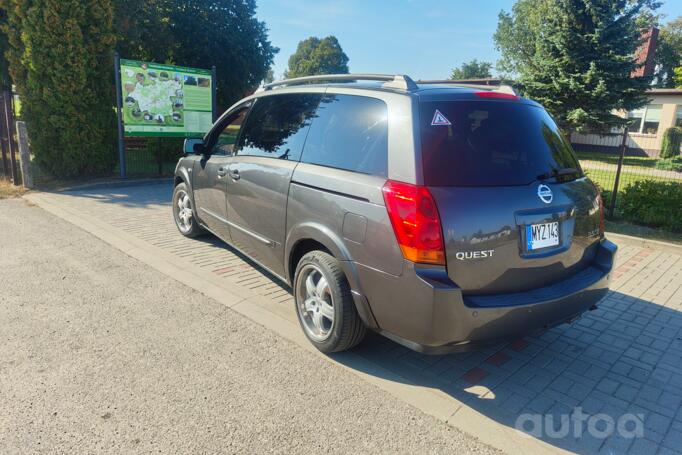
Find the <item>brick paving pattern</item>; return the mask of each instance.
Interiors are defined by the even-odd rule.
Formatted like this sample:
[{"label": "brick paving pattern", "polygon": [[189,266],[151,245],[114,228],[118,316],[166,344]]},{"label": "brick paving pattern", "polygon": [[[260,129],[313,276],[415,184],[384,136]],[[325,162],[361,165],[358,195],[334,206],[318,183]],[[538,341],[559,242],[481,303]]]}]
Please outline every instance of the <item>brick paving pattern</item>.
[{"label": "brick paving pattern", "polygon": [[[664,249],[647,249],[632,245],[621,245],[611,291],[598,308],[571,325],[563,325],[536,337],[528,337],[480,351],[446,356],[423,356],[372,333],[356,352],[374,363],[414,383],[440,389],[501,424],[514,427],[521,416],[539,415],[560,429],[561,417],[575,415],[576,409],[589,416],[609,416],[617,422],[626,414],[643,417],[643,437],[629,438],[616,431],[607,438],[586,431],[576,435],[573,423],[567,436],[551,437],[552,431],[546,428],[540,438],[555,446],[580,453],[633,454],[682,454],[682,256]],[[289,290],[212,236],[193,241],[182,237],[174,226],[170,209],[170,183],[122,188],[69,192],[50,196],[88,216],[95,218],[176,256],[178,260],[197,265],[237,286],[246,287],[277,304],[294,306]],[[636,427],[631,421],[627,431]]]}]

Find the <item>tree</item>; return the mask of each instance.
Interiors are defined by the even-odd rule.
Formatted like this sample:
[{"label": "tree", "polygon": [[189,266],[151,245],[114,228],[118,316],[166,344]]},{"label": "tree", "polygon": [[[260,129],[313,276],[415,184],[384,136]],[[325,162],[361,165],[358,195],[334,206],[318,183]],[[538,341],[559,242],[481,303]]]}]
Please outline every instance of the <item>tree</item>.
[{"label": "tree", "polygon": [[256,88],[265,77],[278,50],[269,42],[266,25],[256,19],[256,0],[115,0],[118,39],[117,48],[123,57],[202,68],[211,68],[214,64],[217,69],[217,88],[219,109],[224,109]]},{"label": "tree", "polygon": [[263,79],[263,83],[267,84],[273,82],[275,78],[274,75],[274,70],[271,68],[269,68],[264,78]]},{"label": "tree", "polygon": [[300,42],[295,53],[291,55],[288,61],[288,68],[284,74],[284,78],[291,78],[311,75],[328,74],[345,74],[349,72],[347,64],[349,60],[347,56],[343,51],[336,37],[331,36],[321,39],[314,36]]},{"label": "tree", "polygon": [[115,163],[115,118],[112,106],[113,102],[112,51],[115,39],[112,26],[113,10],[110,2],[101,0],[3,0],[3,8],[7,13],[6,33],[10,47],[7,53],[12,78],[22,98],[22,117],[26,120],[34,155],[42,169],[60,178],[77,176],[83,174],[98,174],[110,171]]},{"label": "tree", "polygon": [[678,88],[682,88],[682,66],[678,67],[673,70],[674,74],[673,78],[674,86],[674,87]]},{"label": "tree", "polygon": [[171,29],[168,25],[169,7],[172,5],[164,0],[114,0],[114,31],[116,35],[116,49],[123,58],[164,63],[172,63],[168,61],[170,47],[172,47],[173,40]]},{"label": "tree", "polygon": [[657,68],[656,75],[657,86],[670,88],[675,86],[674,79],[674,69],[682,65],[682,16],[668,22],[660,28],[658,47],[656,53],[655,60]]},{"label": "tree", "polygon": [[632,110],[647,103],[646,90],[651,79],[631,76],[638,65],[634,59],[635,51],[641,42],[638,18],[643,11],[655,9],[658,5],[654,0],[519,0],[514,6],[511,14],[502,12],[494,39],[502,55],[501,67],[518,74],[519,87],[525,95],[542,103],[566,131],[605,131],[614,126],[624,125],[628,121],[614,114],[614,110]]},{"label": "tree", "polygon": [[451,80],[474,79],[490,78],[492,76],[491,72],[492,64],[488,62],[480,62],[476,59],[475,59],[467,63],[463,63],[459,68],[453,68],[450,78]]},{"label": "tree", "polygon": [[495,68],[509,77],[517,76],[536,69],[535,56],[537,41],[549,11],[551,0],[520,0],[513,5],[511,13],[501,11],[498,17],[498,26],[493,38],[497,48],[502,54]]},{"label": "tree", "polygon": [[2,31],[7,28],[7,20],[8,22],[7,12],[3,7],[2,3],[0,3],[0,85],[4,87],[11,85],[11,81],[9,73],[9,63],[6,57],[6,54],[9,49],[9,42],[7,34]]},{"label": "tree", "polygon": [[9,76],[9,81],[4,82],[13,82],[17,84],[17,88],[20,92],[24,84],[22,82],[26,80],[26,69],[21,62],[24,52],[24,45],[22,41],[20,26],[24,19],[29,3],[25,0],[0,0],[0,11],[2,15],[0,22],[0,28],[3,51],[2,62],[7,74],[2,75],[5,77]]}]

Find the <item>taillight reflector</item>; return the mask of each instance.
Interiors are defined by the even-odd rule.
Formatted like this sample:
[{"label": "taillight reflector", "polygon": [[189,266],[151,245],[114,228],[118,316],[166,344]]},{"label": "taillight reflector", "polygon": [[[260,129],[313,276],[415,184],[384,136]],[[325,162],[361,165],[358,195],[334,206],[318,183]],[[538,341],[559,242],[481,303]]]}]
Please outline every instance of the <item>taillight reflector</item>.
[{"label": "taillight reflector", "polygon": [[521,97],[511,94],[492,91],[484,91],[480,92],[474,92],[477,97],[485,98],[504,99],[515,100],[519,100]]},{"label": "taillight reflector", "polygon": [[426,187],[388,180],[383,188],[383,194],[388,213],[399,245],[404,258],[414,262],[445,265],[445,256],[440,219],[434,199]]}]

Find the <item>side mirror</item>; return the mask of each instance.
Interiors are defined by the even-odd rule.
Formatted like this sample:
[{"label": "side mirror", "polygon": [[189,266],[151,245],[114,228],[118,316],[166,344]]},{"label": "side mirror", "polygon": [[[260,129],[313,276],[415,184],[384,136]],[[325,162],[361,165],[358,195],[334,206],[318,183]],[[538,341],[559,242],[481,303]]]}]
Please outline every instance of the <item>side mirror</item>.
[{"label": "side mirror", "polygon": [[201,154],[205,153],[205,148],[204,143],[202,139],[192,138],[187,138],[184,142],[184,153],[188,155],[197,154]]}]

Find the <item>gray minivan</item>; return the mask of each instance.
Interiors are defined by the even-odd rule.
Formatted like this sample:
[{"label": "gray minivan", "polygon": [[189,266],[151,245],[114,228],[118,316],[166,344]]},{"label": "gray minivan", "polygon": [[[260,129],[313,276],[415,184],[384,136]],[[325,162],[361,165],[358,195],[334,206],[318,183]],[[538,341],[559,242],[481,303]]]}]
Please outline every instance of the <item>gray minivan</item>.
[{"label": "gray minivan", "polygon": [[323,352],[341,351],[357,345],[369,328],[422,353],[453,352],[546,329],[575,319],[606,296],[617,247],[604,238],[603,205],[597,188],[585,177],[571,148],[548,113],[538,103],[517,96],[510,87],[459,85],[455,83],[416,83],[407,76],[367,75],[327,75],[292,79],[270,84],[228,109],[201,140],[188,139],[176,169],[172,208],[178,229],[188,238],[210,231],[292,287],[298,319],[308,339]]}]

